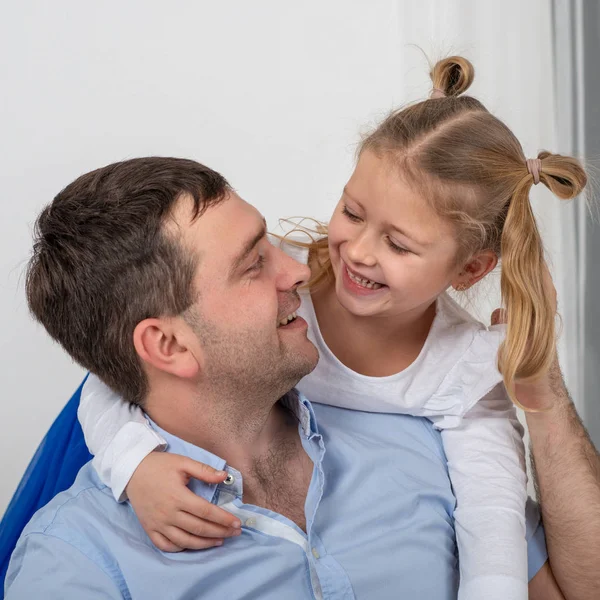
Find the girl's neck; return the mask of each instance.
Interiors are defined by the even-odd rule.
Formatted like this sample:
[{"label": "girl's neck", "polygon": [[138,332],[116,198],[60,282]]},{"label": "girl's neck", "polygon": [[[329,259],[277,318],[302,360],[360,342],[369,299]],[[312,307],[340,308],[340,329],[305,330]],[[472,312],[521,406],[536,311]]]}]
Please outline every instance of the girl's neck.
[{"label": "girl's neck", "polygon": [[423,347],[427,338],[436,313],[435,302],[405,314],[382,317],[362,317],[352,314],[340,304],[335,293],[334,285],[327,284],[311,293],[316,316],[322,337],[329,348],[343,364],[360,374],[374,376],[389,376],[406,369],[417,358]]}]

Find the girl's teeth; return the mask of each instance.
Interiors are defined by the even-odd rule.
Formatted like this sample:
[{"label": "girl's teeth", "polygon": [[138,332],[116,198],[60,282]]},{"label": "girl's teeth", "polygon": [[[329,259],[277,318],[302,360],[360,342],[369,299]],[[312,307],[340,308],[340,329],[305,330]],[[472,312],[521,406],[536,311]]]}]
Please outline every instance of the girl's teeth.
[{"label": "girl's teeth", "polygon": [[382,286],[381,284],[373,282],[367,279],[358,278],[348,270],[348,274],[353,281],[366,288],[375,290],[381,288]]}]

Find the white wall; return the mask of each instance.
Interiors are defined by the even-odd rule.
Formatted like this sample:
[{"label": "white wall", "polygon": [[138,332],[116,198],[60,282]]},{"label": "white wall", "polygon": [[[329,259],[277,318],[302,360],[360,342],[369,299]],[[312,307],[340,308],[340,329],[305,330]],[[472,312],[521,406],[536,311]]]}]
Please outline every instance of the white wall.
[{"label": "white wall", "polygon": [[[479,72],[473,92],[510,123],[531,153],[554,143],[548,4],[547,0],[494,2],[435,0],[306,0],[292,3],[274,0],[176,1],[140,0],[93,2],[79,0],[31,1],[4,3],[0,29],[0,125],[2,140],[0,147],[0,313],[1,317],[0,374],[3,387],[0,415],[4,430],[1,440],[0,515],[41,438],[84,374],[29,318],[23,292],[23,274],[31,243],[31,226],[38,212],[61,188],[83,172],[120,159],[151,154],[191,157],[223,172],[246,199],[258,205],[273,225],[278,217],[301,214],[327,219],[350,172],[359,129],[401,102],[423,98],[428,92],[427,66],[420,52],[408,44],[417,44],[430,53],[461,52],[472,58]],[[548,225],[555,247],[559,242],[555,224]]]}]

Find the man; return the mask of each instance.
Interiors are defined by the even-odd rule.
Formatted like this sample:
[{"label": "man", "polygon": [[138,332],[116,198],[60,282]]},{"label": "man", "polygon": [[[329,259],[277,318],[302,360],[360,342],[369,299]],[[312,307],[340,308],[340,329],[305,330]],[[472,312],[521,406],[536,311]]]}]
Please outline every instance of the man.
[{"label": "man", "polygon": [[[439,436],[427,421],[401,415],[368,414],[311,404],[291,388],[315,367],[318,357],[301,318],[281,326],[299,306],[297,287],[308,279],[308,269],[268,243],[264,218],[240,198],[220,175],[195,162],[177,159],[149,158],[117,163],[83,176],[62,191],[38,220],[38,237],[27,281],[28,299],[35,316],[77,361],[95,373],[122,396],[144,407],[153,427],[169,441],[169,449],[228,472],[227,480],[218,486],[192,482],[193,491],[235,513],[243,523],[241,535],[205,552],[162,553],[150,542],[128,503],[117,504],[88,463],[73,486],[38,513],[21,536],[7,576],[7,598],[328,598],[455,598],[457,573],[452,515],[454,502]],[[597,484],[597,457],[573,417],[566,426],[553,410],[570,411],[564,388],[551,377],[544,383],[522,387],[519,393],[537,403],[555,398],[554,408],[532,423],[533,449],[548,458],[557,437],[569,461],[569,484],[573,490],[585,485],[586,503],[561,504],[571,495],[554,474],[552,460],[538,459],[539,478],[553,570],[547,562],[539,530],[530,532],[530,598],[585,598],[597,575],[587,554],[599,540],[585,530],[597,531],[599,516],[588,508],[600,506]],[[565,523],[578,531],[563,550],[554,541],[565,532]]]}]

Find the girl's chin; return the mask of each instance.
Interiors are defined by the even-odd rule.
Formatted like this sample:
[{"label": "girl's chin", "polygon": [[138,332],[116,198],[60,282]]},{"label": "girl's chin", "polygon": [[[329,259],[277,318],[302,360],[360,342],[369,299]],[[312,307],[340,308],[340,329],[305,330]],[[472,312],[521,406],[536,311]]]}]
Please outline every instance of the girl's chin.
[{"label": "girl's chin", "polygon": [[348,293],[346,290],[342,289],[336,284],[336,288],[335,290],[338,303],[348,312],[356,316],[377,316],[383,313],[383,308],[378,299],[372,299],[368,300],[363,297],[358,297]]}]

